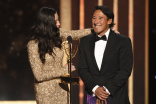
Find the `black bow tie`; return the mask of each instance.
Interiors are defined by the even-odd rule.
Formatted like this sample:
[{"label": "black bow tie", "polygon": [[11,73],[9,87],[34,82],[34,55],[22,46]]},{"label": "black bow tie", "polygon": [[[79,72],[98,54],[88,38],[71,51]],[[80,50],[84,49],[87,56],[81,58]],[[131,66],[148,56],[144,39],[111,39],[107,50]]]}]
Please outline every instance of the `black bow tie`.
[{"label": "black bow tie", "polygon": [[100,37],[96,35],[95,40],[95,42],[100,40],[104,40],[107,41],[106,35],[104,35],[101,37]]}]

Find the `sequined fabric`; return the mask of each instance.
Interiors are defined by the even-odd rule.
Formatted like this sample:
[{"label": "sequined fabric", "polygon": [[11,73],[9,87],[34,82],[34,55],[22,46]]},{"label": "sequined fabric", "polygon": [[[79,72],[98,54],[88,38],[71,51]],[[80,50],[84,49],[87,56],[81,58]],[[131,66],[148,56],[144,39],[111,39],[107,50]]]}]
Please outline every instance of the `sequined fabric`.
[{"label": "sequined fabric", "polygon": [[[88,95],[87,93],[87,104],[96,104],[96,96],[93,97],[93,95]],[[108,98],[102,103],[104,104],[109,104],[109,98]],[[106,100],[106,103],[105,102]],[[100,104],[101,104],[101,103],[100,102]]]},{"label": "sequined fabric", "polygon": [[96,97],[94,96],[93,98],[93,95],[87,95],[87,104],[96,104]]},{"label": "sequined fabric", "polygon": [[[68,104],[69,102],[69,93],[66,88],[66,86],[63,86],[58,83],[62,80],[60,80],[60,76],[67,74],[68,70],[67,67],[62,66],[62,62],[63,56],[64,54],[62,50],[56,47],[53,50],[56,55],[57,56],[53,55],[54,57],[54,58],[50,55],[47,53],[45,56],[45,64],[42,63],[39,56],[38,49],[38,42],[34,40],[28,41],[27,48],[29,60],[33,74],[34,74],[34,80],[35,78],[34,85],[35,95],[37,104]],[[62,29],[60,29],[60,35],[63,39],[64,42],[69,35],[75,40],[87,35],[91,33],[91,31],[90,29],[78,30],[73,31],[69,31]]]},{"label": "sequined fabric", "polygon": [[91,29],[87,29],[77,30],[72,30],[70,31],[60,28],[60,36],[64,39],[62,40],[66,40],[68,36],[72,36],[73,41],[74,40],[76,40],[80,39],[80,38],[85,36],[91,34]]}]

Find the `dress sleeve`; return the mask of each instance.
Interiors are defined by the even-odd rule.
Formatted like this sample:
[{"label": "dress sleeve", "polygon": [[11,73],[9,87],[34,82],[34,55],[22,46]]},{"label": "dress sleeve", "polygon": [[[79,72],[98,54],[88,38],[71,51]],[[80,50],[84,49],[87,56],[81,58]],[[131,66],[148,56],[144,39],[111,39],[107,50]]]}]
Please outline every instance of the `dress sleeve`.
[{"label": "dress sleeve", "polygon": [[74,39],[72,40],[77,40],[81,38],[90,34],[91,34],[91,28],[79,30],[70,30],[72,31],[68,30],[67,30],[60,28],[60,37],[62,37],[64,41],[65,40],[66,40],[68,36],[70,36]]},{"label": "dress sleeve", "polygon": [[38,82],[47,81],[52,79],[57,78],[68,73],[66,73],[68,69],[65,65],[65,67],[61,67],[61,69],[57,70],[59,69],[52,66],[50,67],[47,67],[45,63],[44,65],[40,59],[38,49],[38,43],[37,43],[34,41],[29,41],[29,43],[27,45],[27,49],[30,65],[35,78]]}]

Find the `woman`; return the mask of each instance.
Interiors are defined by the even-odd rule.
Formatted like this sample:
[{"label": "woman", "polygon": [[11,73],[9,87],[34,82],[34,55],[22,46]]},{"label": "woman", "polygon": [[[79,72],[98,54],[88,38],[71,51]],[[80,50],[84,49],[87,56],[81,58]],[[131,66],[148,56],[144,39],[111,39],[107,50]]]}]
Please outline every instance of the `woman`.
[{"label": "woman", "polygon": [[[35,95],[37,103],[38,104],[67,104],[69,100],[68,101],[67,91],[62,88],[59,84],[60,80],[60,76],[62,76],[68,73],[68,65],[62,66],[63,52],[61,48],[61,46],[62,42],[66,40],[69,35],[74,39],[78,39],[82,37],[91,33],[90,29],[79,30],[73,31],[68,31],[63,29],[59,29],[60,25],[60,24],[57,12],[54,9],[46,7],[42,7],[38,12],[35,19],[34,25],[31,32],[31,35],[28,40],[27,48],[29,60],[34,76],[35,81],[34,82]],[[72,64],[72,71],[76,70],[75,69]]]}]

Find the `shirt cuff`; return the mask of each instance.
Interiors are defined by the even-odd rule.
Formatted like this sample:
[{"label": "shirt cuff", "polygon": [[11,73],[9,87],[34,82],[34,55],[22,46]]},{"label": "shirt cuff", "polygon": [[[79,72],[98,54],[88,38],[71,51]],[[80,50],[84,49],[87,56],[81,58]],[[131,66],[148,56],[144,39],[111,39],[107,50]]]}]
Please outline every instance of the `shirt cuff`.
[{"label": "shirt cuff", "polygon": [[108,92],[110,96],[110,93],[108,89],[104,86],[103,86],[106,90],[107,94]]},{"label": "shirt cuff", "polygon": [[92,90],[93,94],[93,98],[95,95],[95,90],[99,87],[101,86],[96,85]]}]

